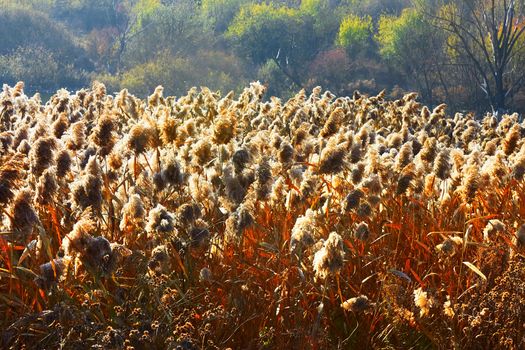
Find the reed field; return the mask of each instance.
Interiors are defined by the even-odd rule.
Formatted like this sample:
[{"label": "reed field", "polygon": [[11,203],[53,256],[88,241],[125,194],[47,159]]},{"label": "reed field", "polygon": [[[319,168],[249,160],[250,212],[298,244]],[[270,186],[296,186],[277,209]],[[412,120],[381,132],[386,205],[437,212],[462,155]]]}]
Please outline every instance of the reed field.
[{"label": "reed field", "polygon": [[255,82],[238,94],[223,95],[205,88],[192,88],[185,96],[167,97],[160,86],[144,101],[123,90],[112,96],[101,83],[73,93],[61,89],[44,104],[38,95],[26,97],[23,82],[13,87],[4,86],[0,98],[0,349],[525,349],[525,125],[517,115],[448,115],[444,104],[431,109],[418,103],[415,92],[395,101],[381,95],[340,97],[318,87],[300,92],[288,100],[265,97],[265,86]]}]

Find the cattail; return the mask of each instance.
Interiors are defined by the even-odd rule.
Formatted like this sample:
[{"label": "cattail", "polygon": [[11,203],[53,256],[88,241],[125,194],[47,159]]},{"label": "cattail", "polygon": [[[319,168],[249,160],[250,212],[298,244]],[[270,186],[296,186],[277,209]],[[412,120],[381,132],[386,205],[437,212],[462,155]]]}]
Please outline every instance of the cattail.
[{"label": "cattail", "polygon": [[232,212],[226,221],[225,230],[225,237],[228,241],[233,242],[238,241],[242,236],[245,230],[249,227],[254,223],[254,219],[249,208],[242,203],[233,213]]},{"label": "cattail", "polygon": [[318,170],[319,174],[335,174],[340,172],[344,170],[346,153],[347,153],[345,147],[342,145],[335,146],[330,144],[325,147],[321,153],[319,162],[319,166]]},{"label": "cattail", "polygon": [[52,124],[53,134],[57,139],[60,139],[69,126],[69,122],[66,115],[63,113],[61,113],[57,120]]},{"label": "cattail", "polygon": [[71,125],[70,130],[70,135],[66,143],[68,149],[75,151],[81,149],[85,144],[85,138],[86,126],[83,121],[78,121]]},{"label": "cattail", "polygon": [[162,177],[166,183],[175,186],[183,184],[184,177],[179,164],[176,159],[175,154],[169,151],[162,159],[163,166],[162,167]]},{"label": "cattail", "polygon": [[58,185],[56,181],[56,167],[52,167],[47,169],[46,169],[40,177],[37,184],[36,201],[40,204],[50,204],[53,200],[53,198],[58,189]]},{"label": "cattail", "polygon": [[345,201],[345,210],[348,211],[359,207],[360,201],[364,196],[364,194],[362,190],[358,189],[354,189],[346,196]]},{"label": "cattail", "polygon": [[370,231],[367,223],[363,222],[362,222],[358,224],[355,230],[354,235],[358,240],[363,241],[367,241],[370,235]]},{"label": "cattail", "polygon": [[208,139],[202,139],[193,145],[191,152],[193,158],[193,162],[198,165],[204,166],[213,159],[212,144]]},{"label": "cattail", "polygon": [[235,116],[222,116],[217,119],[214,125],[213,131],[213,135],[212,139],[214,143],[219,144],[226,144],[230,142],[230,140],[234,137],[235,133],[236,124],[237,122]]},{"label": "cattail", "polygon": [[404,194],[409,188],[411,184],[415,177],[415,164],[411,163],[406,166],[405,166],[401,172],[400,176],[398,178],[396,192],[397,195]]},{"label": "cattail", "polygon": [[148,262],[148,268],[156,274],[160,276],[163,272],[167,272],[169,267],[169,254],[168,249],[166,245],[159,245],[152,249],[151,253],[151,257]]},{"label": "cattail", "polygon": [[68,150],[62,150],[57,153],[55,160],[56,164],[56,176],[59,178],[63,178],[69,171],[71,167],[72,159],[71,161],[71,156]]},{"label": "cattail", "polygon": [[450,175],[451,168],[450,157],[450,151],[447,149],[443,149],[438,155],[435,160],[433,170],[437,177],[442,180],[446,180]]},{"label": "cattail", "polygon": [[494,235],[505,230],[506,226],[501,221],[496,219],[493,219],[488,222],[483,231],[483,237],[484,241],[488,241],[494,238]]},{"label": "cattail", "polygon": [[145,213],[144,204],[139,194],[133,194],[129,199],[127,203],[123,206],[122,211],[122,219],[120,223],[120,229],[123,230],[125,229],[126,225],[129,221],[136,223],[140,222],[144,219]]},{"label": "cattail", "polygon": [[194,222],[201,217],[201,209],[199,205],[195,203],[186,203],[182,205],[177,209],[176,217],[178,221],[182,226],[186,226]]},{"label": "cattail", "polygon": [[328,138],[336,133],[339,129],[339,127],[344,117],[344,111],[341,107],[337,107],[330,115],[325,123],[323,128],[320,132],[320,136],[324,138]]},{"label": "cattail", "polygon": [[369,308],[370,307],[370,303],[368,297],[364,295],[360,295],[357,297],[351,298],[342,303],[342,308],[347,311],[351,311],[357,313],[362,312]]},{"label": "cattail", "polygon": [[26,241],[33,231],[34,226],[39,223],[39,218],[32,205],[32,192],[28,189],[23,189],[19,191],[14,199],[11,209],[11,218],[12,216],[11,226],[12,230],[16,233],[20,241]]},{"label": "cattail", "polygon": [[149,211],[148,222],[145,229],[148,233],[148,237],[158,236],[159,238],[172,233],[175,231],[174,220],[174,216],[172,213],[168,212],[166,208],[160,204],[157,204],[157,206]]},{"label": "cattail", "polygon": [[96,127],[93,130],[90,138],[100,149],[100,155],[103,157],[107,156],[112,150],[116,141],[114,134],[115,122],[113,118],[110,114],[105,114],[98,119]]},{"label": "cattail", "polygon": [[293,252],[297,250],[301,251],[305,248],[314,244],[314,239],[316,238],[315,231],[315,219],[316,217],[314,211],[308,208],[306,212],[303,216],[299,216],[296,220],[291,232],[290,243],[290,251]]},{"label": "cattail", "polygon": [[249,162],[251,158],[249,153],[246,149],[242,148],[233,153],[232,161],[236,173],[241,173]]},{"label": "cattail", "polygon": [[315,253],[313,261],[313,267],[317,278],[324,279],[330,275],[333,275],[337,273],[342,269],[344,261],[344,256],[343,241],[340,235],[334,232],[331,232],[327,240],[323,243],[323,247]]},{"label": "cattail", "polygon": [[271,191],[272,181],[272,174],[270,164],[269,165],[268,160],[265,156],[261,161],[257,167],[255,175],[256,180],[255,181],[255,187],[256,195],[258,200],[266,200],[269,196]]},{"label": "cattail", "polygon": [[283,142],[280,147],[279,154],[279,160],[283,165],[287,165],[290,164],[293,158],[294,154],[294,150],[292,146],[287,142]]},{"label": "cattail", "polygon": [[360,162],[352,169],[351,176],[351,180],[354,185],[356,185],[360,183],[362,181],[365,170],[365,163],[361,162]]},{"label": "cattail", "polygon": [[508,156],[512,154],[515,150],[521,137],[521,128],[519,124],[514,124],[510,130],[509,131],[503,142],[503,149],[504,153]]},{"label": "cattail", "polygon": [[75,208],[79,208],[82,211],[89,207],[91,207],[95,210],[99,211],[101,209],[102,201],[102,183],[100,178],[94,175],[90,174],[86,174],[76,181],[71,184],[71,198],[73,202]]},{"label": "cattail", "polygon": [[398,153],[395,165],[395,170],[398,172],[402,171],[402,169],[412,161],[413,155],[412,143],[410,142],[405,142]]},{"label": "cattail", "polygon": [[356,144],[353,144],[350,150],[350,152],[349,159],[352,164],[354,164],[360,161],[361,157],[361,145],[358,143],[354,143]]},{"label": "cattail", "polygon": [[140,154],[145,152],[148,147],[152,144],[153,138],[153,131],[151,127],[147,126],[143,123],[139,123],[134,125],[130,130],[128,134],[127,145],[131,150],[135,152],[136,155]]},{"label": "cattail", "polygon": [[13,199],[14,195],[14,191],[18,186],[19,182],[22,178],[22,174],[23,164],[19,157],[13,157],[4,163],[0,164],[0,204],[5,204],[9,202]]},{"label": "cattail", "polygon": [[39,177],[45,169],[49,167],[54,164],[54,159],[53,155],[57,145],[55,138],[51,137],[41,138],[37,140],[29,155],[31,162],[31,171],[35,176]]}]

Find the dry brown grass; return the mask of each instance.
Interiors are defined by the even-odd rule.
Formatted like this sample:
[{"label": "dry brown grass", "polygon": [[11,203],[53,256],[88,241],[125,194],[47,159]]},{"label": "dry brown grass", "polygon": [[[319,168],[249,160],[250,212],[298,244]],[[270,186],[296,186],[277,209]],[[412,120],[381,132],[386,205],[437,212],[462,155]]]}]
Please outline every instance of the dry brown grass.
[{"label": "dry brown grass", "polygon": [[479,121],[471,115],[446,116],[443,104],[432,111],[418,104],[413,94],[391,102],[381,96],[335,97],[316,88],[310,96],[303,91],[288,101],[263,101],[264,87],[255,82],[238,96],[223,97],[204,88],[190,90],[186,96],[164,98],[159,87],[148,100],[139,100],[124,90],[113,98],[100,83],[74,94],[61,90],[43,106],[38,96],[25,97],[21,83],[16,88],[5,87],[0,97],[0,302],[1,348],[207,349],[404,348],[521,348],[525,346],[524,274],[525,156],[524,127],[515,115],[505,115],[500,122],[489,114]]}]

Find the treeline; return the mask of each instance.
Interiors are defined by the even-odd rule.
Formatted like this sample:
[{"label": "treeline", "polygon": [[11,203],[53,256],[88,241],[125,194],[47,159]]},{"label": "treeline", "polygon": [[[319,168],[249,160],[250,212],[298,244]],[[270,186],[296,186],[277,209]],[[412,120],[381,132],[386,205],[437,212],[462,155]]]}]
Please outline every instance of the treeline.
[{"label": "treeline", "polygon": [[384,90],[393,97],[412,90],[417,91],[424,102],[431,104],[446,102],[455,110],[525,110],[525,46],[523,0],[456,0],[282,0],[273,2],[252,0],[28,0],[22,1],[0,0],[0,81],[11,84],[24,79],[28,91],[51,92],[61,87],[77,89],[97,80],[103,81],[111,92],[126,88],[142,97],[161,84],[168,94],[182,95],[191,87],[203,85],[222,91],[236,90],[256,79],[268,86],[268,94],[286,98],[302,88],[309,89],[319,85],[339,95],[351,94],[356,90],[371,94]]}]

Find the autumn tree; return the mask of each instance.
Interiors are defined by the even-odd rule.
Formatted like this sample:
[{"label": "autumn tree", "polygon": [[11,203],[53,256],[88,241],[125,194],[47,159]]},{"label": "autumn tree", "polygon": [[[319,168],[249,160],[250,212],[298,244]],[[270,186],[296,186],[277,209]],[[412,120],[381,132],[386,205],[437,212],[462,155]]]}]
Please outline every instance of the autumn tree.
[{"label": "autumn tree", "polygon": [[484,93],[494,111],[502,111],[506,109],[508,97],[523,85],[525,77],[525,70],[523,70],[523,52],[525,48],[524,34],[525,30],[525,8],[523,0],[463,0],[453,2],[441,0],[435,2],[420,2],[426,13],[438,27],[449,33],[449,45],[455,52],[456,63],[468,65],[471,69],[478,86]]},{"label": "autumn tree", "polygon": [[301,70],[306,62],[310,61],[319,50],[318,39],[315,29],[315,18],[311,15],[292,7],[261,3],[242,7],[230,25],[226,34],[241,55],[247,58],[257,65],[267,64],[269,60],[289,79],[298,87],[303,87]]},{"label": "autumn tree", "polygon": [[445,51],[444,35],[442,31],[437,31],[423,14],[414,8],[404,9],[400,16],[382,15],[379,21],[376,38],[381,56],[393,69],[399,71],[412,82],[425,100],[432,104],[434,96],[433,91],[440,85],[448,96],[447,84],[444,76],[443,67],[447,59]]}]

